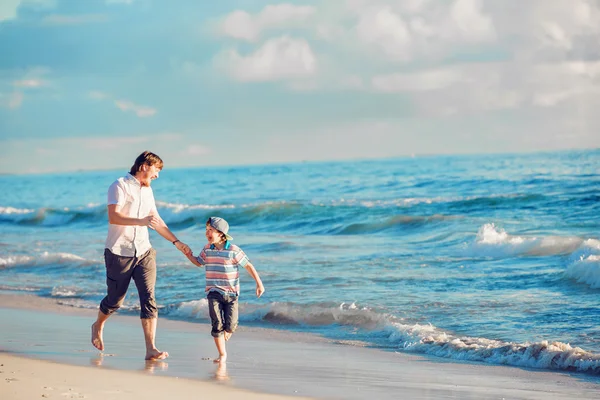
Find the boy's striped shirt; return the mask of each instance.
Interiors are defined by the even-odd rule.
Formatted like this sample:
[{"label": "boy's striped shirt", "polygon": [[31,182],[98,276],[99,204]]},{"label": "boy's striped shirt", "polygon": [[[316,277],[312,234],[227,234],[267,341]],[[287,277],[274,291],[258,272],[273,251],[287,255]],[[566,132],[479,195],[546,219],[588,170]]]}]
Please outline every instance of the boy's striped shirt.
[{"label": "boy's striped shirt", "polygon": [[205,268],[206,284],[204,292],[217,291],[224,295],[239,295],[240,291],[239,278],[239,268],[245,266],[249,261],[248,257],[238,246],[227,241],[223,249],[219,250],[213,245],[207,244],[203,249],[197,259]]}]

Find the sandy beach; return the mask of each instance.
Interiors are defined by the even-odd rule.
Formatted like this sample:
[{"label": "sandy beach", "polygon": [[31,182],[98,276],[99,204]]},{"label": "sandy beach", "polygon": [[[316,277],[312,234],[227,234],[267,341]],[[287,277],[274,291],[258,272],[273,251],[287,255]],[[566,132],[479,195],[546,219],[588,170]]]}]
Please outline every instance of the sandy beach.
[{"label": "sandy beach", "polygon": [[165,362],[145,362],[139,320],[134,316],[115,315],[108,323],[105,335],[106,350],[102,355],[89,344],[89,329],[96,311],[61,306],[58,302],[22,295],[0,295],[0,315],[3,325],[0,335],[1,350],[0,361],[3,378],[1,391],[3,399],[62,398],[118,399],[131,398],[197,398],[198,394],[226,396],[241,395],[245,398],[316,398],[359,399],[384,396],[395,398],[424,399],[458,398],[467,399],[596,399],[600,388],[600,378],[584,374],[553,372],[471,363],[460,363],[333,342],[317,336],[283,331],[241,327],[229,344],[229,361],[225,367],[218,367],[209,359],[215,355],[208,325],[163,319],[159,321],[157,345],[171,354]]},{"label": "sandy beach", "polygon": [[163,399],[167,398],[184,399],[196,399],[200,397],[238,397],[246,399],[288,399],[293,397],[253,392],[197,380],[155,376],[138,372],[107,369],[95,369],[15,356],[3,352],[0,356],[0,372],[3,378],[1,393],[3,399],[26,400],[38,398],[73,399]]}]

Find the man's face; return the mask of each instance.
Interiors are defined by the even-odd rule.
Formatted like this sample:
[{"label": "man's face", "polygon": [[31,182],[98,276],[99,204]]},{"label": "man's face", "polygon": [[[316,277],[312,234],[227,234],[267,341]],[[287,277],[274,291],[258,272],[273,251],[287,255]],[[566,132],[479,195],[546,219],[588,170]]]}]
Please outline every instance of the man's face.
[{"label": "man's face", "polygon": [[140,182],[143,187],[148,187],[151,185],[151,181],[159,177],[160,168],[155,165],[149,166],[144,164],[140,170],[140,172],[137,176]]}]

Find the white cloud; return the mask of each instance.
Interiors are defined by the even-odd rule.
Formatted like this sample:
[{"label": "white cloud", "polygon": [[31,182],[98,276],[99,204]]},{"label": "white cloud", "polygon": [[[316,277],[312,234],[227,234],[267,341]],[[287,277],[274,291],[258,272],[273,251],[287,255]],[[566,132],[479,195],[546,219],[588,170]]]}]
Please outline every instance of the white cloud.
[{"label": "white cloud", "polygon": [[115,100],[114,103],[121,111],[126,112],[132,112],[136,114],[140,118],[150,117],[156,114],[157,110],[154,108],[146,106],[141,106],[127,100]]},{"label": "white cloud", "polygon": [[380,47],[384,53],[394,59],[404,61],[411,59],[411,34],[407,25],[401,16],[388,7],[380,9],[371,9],[366,11],[360,18],[356,27],[356,32],[360,40],[368,45]]},{"label": "white cloud", "polygon": [[18,80],[13,82],[13,86],[17,87],[30,88],[38,88],[44,86],[48,84],[46,81],[36,78],[28,78],[30,79],[26,79]]},{"label": "white cloud", "polygon": [[104,100],[110,98],[110,95],[101,91],[92,91],[88,92],[88,97],[95,100]]},{"label": "white cloud", "polygon": [[108,16],[104,14],[88,14],[70,15],[52,14],[44,17],[42,20],[43,25],[55,26],[74,25],[78,25],[94,23],[102,23],[108,21]]},{"label": "white cloud", "polygon": [[93,100],[102,101],[106,100],[110,101],[119,109],[124,112],[130,112],[134,113],[137,117],[142,118],[152,117],[157,113],[156,109],[152,107],[139,105],[129,100],[123,99],[114,99],[112,95],[108,93],[102,91],[96,90],[92,90],[87,93],[87,97]]},{"label": "white cloud", "polygon": [[15,92],[10,96],[9,103],[9,108],[13,109],[18,108],[21,106],[24,98],[23,94],[20,92]]},{"label": "white cloud", "polygon": [[10,20],[15,18],[17,14],[17,9],[21,0],[2,0],[0,3],[0,22]]},{"label": "white cloud", "polygon": [[106,4],[124,4],[129,5],[133,4],[135,0],[106,0]]},{"label": "white cloud", "polygon": [[185,155],[192,156],[200,156],[205,155],[210,153],[210,148],[206,147],[207,146],[195,145],[189,145],[185,151]]},{"label": "white cloud", "polygon": [[452,23],[446,31],[452,36],[461,38],[467,42],[486,42],[494,39],[496,36],[494,25],[491,18],[487,15],[483,13],[481,5],[481,0],[457,0],[451,5],[450,14]]},{"label": "white cloud", "polygon": [[0,107],[5,108],[12,109],[16,109],[20,108],[23,102],[24,96],[22,92],[16,91],[9,94],[0,93]]},{"label": "white cloud", "polygon": [[399,73],[375,76],[372,80],[373,90],[380,92],[399,92],[428,91],[437,90],[445,88],[459,82],[464,78],[458,70],[452,68],[450,69],[442,69],[426,71],[408,74],[404,73]]},{"label": "white cloud", "polygon": [[115,150],[124,147],[124,146],[141,145],[148,142],[148,139],[143,137],[121,137],[106,139],[108,138],[91,138],[75,139],[79,142],[81,149],[94,150]]},{"label": "white cloud", "polygon": [[236,80],[244,82],[255,81],[278,81],[306,77],[314,74],[317,70],[317,61],[308,42],[303,39],[295,39],[285,36],[268,40],[255,52],[247,56],[240,55],[237,50],[229,50],[219,55],[216,60],[217,68],[224,68]]},{"label": "white cloud", "polygon": [[276,5],[269,5],[257,14],[253,15],[241,10],[237,10],[227,15],[221,24],[220,29],[221,34],[237,39],[253,42],[259,39],[262,33],[267,30],[277,28],[288,28],[297,26],[306,20],[315,13],[315,8],[310,6],[297,6],[290,4],[280,4]]}]

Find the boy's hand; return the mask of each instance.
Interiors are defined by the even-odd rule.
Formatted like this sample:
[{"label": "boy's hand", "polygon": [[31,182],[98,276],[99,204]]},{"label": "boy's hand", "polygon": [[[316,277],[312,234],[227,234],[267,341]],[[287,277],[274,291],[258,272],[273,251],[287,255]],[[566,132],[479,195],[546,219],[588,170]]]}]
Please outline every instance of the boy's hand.
[{"label": "boy's hand", "polygon": [[261,296],[265,291],[264,287],[261,283],[261,285],[257,285],[256,290],[256,294],[257,298],[260,298]]},{"label": "boy's hand", "polygon": [[190,247],[186,244],[180,241],[178,241],[175,243],[175,247],[180,251],[186,255],[192,255],[192,251]]}]

